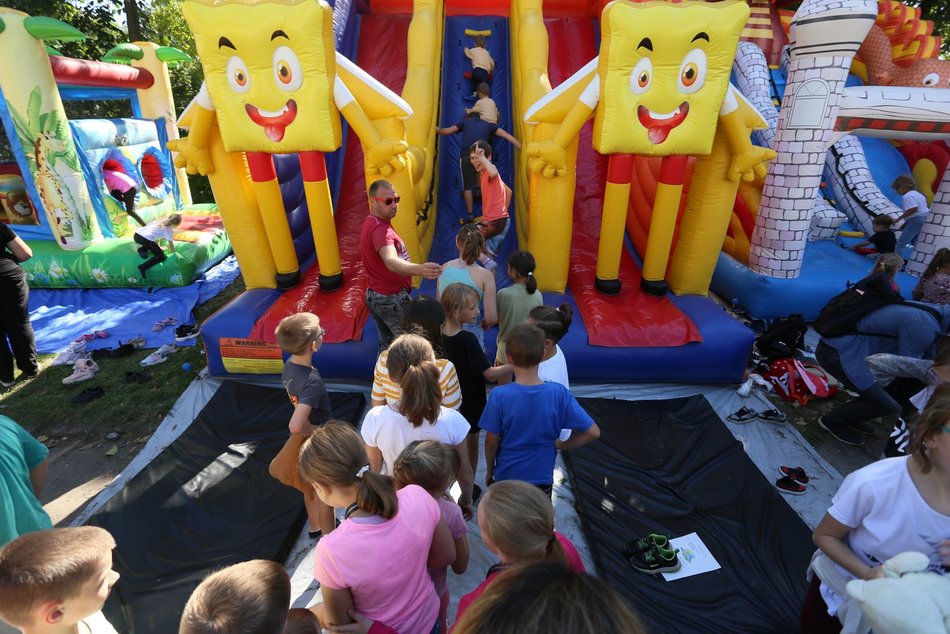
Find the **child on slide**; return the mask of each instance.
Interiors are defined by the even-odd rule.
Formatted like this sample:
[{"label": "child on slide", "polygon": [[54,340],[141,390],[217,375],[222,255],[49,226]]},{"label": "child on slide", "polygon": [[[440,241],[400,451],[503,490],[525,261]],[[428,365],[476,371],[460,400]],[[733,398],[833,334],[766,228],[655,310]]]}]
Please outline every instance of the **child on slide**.
[{"label": "child on slide", "polygon": [[136,230],[133,237],[134,241],[139,245],[138,254],[143,258],[147,258],[150,252],[152,257],[137,267],[141,275],[145,279],[147,270],[159,264],[168,258],[157,241],[162,240],[167,241],[169,253],[175,253],[174,240],[174,229],[182,223],[182,216],[176,213],[152,222]]},{"label": "child on slide", "polygon": [[464,48],[464,54],[471,60],[472,66],[471,77],[472,97],[477,99],[478,89],[481,84],[488,84],[490,76],[494,68],[495,64],[493,59],[485,47],[485,36],[479,35],[474,37],[474,46],[471,48]]},{"label": "child on slide", "polygon": [[127,214],[138,222],[143,228],[147,223],[135,212],[135,203],[138,190],[136,183],[133,179],[121,171],[109,168],[103,168],[103,177],[111,196],[120,201],[124,204]]}]

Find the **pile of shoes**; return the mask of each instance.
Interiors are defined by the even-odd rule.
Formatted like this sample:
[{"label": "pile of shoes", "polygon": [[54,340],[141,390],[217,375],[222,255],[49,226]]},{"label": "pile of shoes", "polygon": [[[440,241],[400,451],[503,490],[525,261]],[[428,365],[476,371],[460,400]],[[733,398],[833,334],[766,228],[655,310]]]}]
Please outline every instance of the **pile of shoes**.
[{"label": "pile of shoes", "polygon": [[88,380],[94,377],[95,373],[99,371],[99,367],[93,360],[85,358],[79,358],[73,365],[73,373],[61,380],[63,384],[72,384]]},{"label": "pile of shoes", "polygon": [[645,537],[633,540],[626,543],[623,550],[623,555],[635,570],[648,574],[654,574],[674,572],[679,571],[681,564],[678,555],[679,550],[672,547],[669,536],[662,534],[653,533]]}]

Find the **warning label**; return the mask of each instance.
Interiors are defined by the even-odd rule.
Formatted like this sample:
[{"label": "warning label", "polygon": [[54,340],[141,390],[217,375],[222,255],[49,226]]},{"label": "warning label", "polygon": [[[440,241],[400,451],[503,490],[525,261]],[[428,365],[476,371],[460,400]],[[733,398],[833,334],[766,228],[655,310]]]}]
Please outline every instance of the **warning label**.
[{"label": "warning label", "polygon": [[222,338],[220,342],[220,350],[222,362],[226,370],[231,373],[262,374],[281,374],[283,366],[282,350],[276,343],[263,341],[234,338]]}]

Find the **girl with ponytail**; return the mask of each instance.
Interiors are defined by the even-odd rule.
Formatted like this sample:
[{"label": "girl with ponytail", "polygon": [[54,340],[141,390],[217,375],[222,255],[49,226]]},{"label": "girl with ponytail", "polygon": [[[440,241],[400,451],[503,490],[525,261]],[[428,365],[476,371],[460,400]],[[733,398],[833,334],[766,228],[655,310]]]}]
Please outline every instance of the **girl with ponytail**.
[{"label": "girl with ponytail", "polygon": [[314,609],[324,627],[351,623],[350,613],[356,611],[399,632],[438,632],[439,601],[426,566],[445,566],[455,561],[455,546],[436,501],[421,487],[411,484],[395,492],[390,477],[371,471],[366,450],[358,433],[345,423],[331,421],[314,431],[301,448],[298,470],[326,505],[346,509],[344,521],[337,529],[321,538],[315,549],[315,576],[321,587],[324,602]]},{"label": "girl with ponytail", "polygon": [[527,322],[530,311],[543,305],[541,293],[537,291],[537,281],[534,276],[535,260],[532,254],[526,251],[515,251],[509,255],[507,273],[513,284],[499,291],[496,300],[498,316],[499,330],[497,341],[496,365],[504,365],[506,361],[505,353],[507,336],[512,328]]},{"label": "girl with ponytail", "polygon": [[556,309],[549,306],[540,306],[531,310],[529,314],[528,323],[538,326],[545,334],[544,351],[541,362],[538,368],[538,375],[541,380],[559,383],[570,389],[568,371],[565,357],[558,344],[568,330],[572,321],[572,308],[567,304],[563,304]]},{"label": "girl with ponytail", "polygon": [[475,289],[482,307],[482,315],[463,327],[475,336],[484,351],[484,330],[498,322],[496,302],[496,287],[494,273],[480,266],[477,260],[485,248],[485,241],[476,224],[471,224],[462,227],[457,235],[456,241],[459,257],[446,263],[437,283],[437,295],[440,300],[444,289],[452,283],[463,283]]},{"label": "girl with ponytail", "polygon": [[397,457],[412,442],[418,440],[435,440],[452,446],[459,455],[460,463],[457,478],[462,492],[459,503],[467,519],[472,516],[472,498],[474,475],[465,444],[470,427],[464,416],[457,411],[442,406],[442,396],[433,348],[426,338],[413,334],[402,334],[389,346],[387,362],[390,380],[398,384],[401,390],[401,400],[397,403],[374,407],[366,414],[360,431],[366,444],[370,464],[375,472],[391,475]]},{"label": "girl with ponytail", "polygon": [[494,483],[482,497],[478,510],[478,523],[485,546],[499,557],[500,562],[490,568],[485,580],[475,590],[461,597],[455,621],[459,620],[465,611],[486,589],[498,575],[511,565],[539,561],[551,561],[563,564],[580,573],[586,572],[577,550],[568,539],[554,530],[554,515],[550,497],[545,495],[537,486],[516,480],[506,480]]}]

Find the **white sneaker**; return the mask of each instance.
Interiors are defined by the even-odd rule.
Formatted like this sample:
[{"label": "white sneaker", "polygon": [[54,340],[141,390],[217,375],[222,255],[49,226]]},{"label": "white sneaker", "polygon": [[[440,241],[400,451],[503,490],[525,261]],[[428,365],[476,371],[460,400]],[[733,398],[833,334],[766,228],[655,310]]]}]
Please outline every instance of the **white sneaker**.
[{"label": "white sneaker", "polygon": [[143,359],[140,363],[141,365],[146,366],[156,365],[165,362],[170,354],[177,352],[178,348],[173,344],[166,344]]},{"label": "white sneaker", "polygon": [[86,353],[85,349],[86,343],[85,341],[79,341],[77,342],[72,342],[52,363],[52,365],[74,365],[76,361],[85,358]]},{"label": "white sneaker", "polygon": [[93,361],[89,359],[80,359],[75,362],[73,373],[62,380],[62,384],[71,384],[84,381],[93,378],[95,374],[99,369],[98,365]]}]

